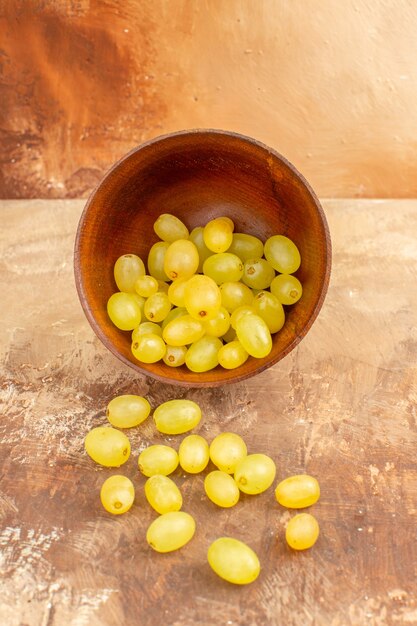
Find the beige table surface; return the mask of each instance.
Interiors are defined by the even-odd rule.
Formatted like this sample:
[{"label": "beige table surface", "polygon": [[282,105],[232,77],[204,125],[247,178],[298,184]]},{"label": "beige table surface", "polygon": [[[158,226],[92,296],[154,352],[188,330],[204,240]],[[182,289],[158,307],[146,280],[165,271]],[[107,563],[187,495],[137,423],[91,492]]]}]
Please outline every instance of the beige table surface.
[{"label": "beige table surface", "polygon": [[[327,200],[322,202],[329,221],[334,251],[331,285],[322,312],[305,339],[287,358],[257,377],[218,389],[179,389],[139,376],[112,356],[95,337],[82,312],[73,282],[72,255],[74,236],[84,201],[1,201],[0,205],[1,355],[0,542],[0,626],[190,626],[194,624],[311,626],[417,624],[416,570],[417,566],[417,200]],[[236,508],[222,511],[205,499],[202,475],[190,477],[177,470],[173,476],[183,491],[184,509],[195,515],[198,529],[192,542],[179,552],[160,556],[145,544],[146,527],[156,515],[146,503],[136,462],[139,451],[152,442],[168,442],[176,448],[180,439],[157,435],[151,420],[129,433],[133,454],[122,470],[133,479],[138,493],[134,507],[126,516],[112,517],[101,508],[98,495],[102,481],[114,471],[95,466],[83,450],[83,439],[91,427],[104,423],[106,402],[119,393],[145,394],[153,406],[180,395],[200,402],[204,416],[198,431],[209,440],[225,429],[243,434],[250,450],[265,452],[276,460],[279,478],[304,471],[319,477],[323,494],[312,510],[321,524],[321,536],[313,550],[295,554],[283,543],[284,526],[292,514],[276,504],[272,488],[256,498],[244,497]],[[220,535],[233,535],[249,543],[257,552],[263,565],[259,579],[248,587],[235,587],[217,578],[205,561],[208,544]]]}]

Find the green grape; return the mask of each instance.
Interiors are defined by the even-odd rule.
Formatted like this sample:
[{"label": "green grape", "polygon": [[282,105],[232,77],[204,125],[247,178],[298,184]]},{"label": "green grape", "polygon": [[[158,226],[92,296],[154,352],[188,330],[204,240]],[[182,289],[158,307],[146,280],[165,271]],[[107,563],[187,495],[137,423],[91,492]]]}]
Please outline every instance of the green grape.
[{"label": "green grape", "polygon": [[258,358],[266,357],[271,352],[272,346],[272,341],[271,334],[265,321],[260,316],[252,314],[240,316],[236,323],[236,331],[238,339],[246,351],[252,356]]},{"label": "green grape", "polygon": [[141,311],[140,306],[133,293],[117,292],[111,295],[107,303],[107,311],[111,320],[116,327],[122,330],[132,330],[139,325],[141,318]]},{"label": "green grape", "polygon": [[288,238],[282,235],[274,235],[266,240],[264,247],[264,255],[270,265],[280,273],[285,274],[293,274],[300,267],[301,259],[299,251],[296,245]]},{"label": "green grape", "polygon": [[149,333],[155,334],[162,337],[162,328],[156,323],[147,321],[142,323],[132,331],[131,339],[134,344],[141,337],[146,334],[151,334]]},{"label": "green grape", "polygon": [[229,432],[223,432],[215,437],[211,443],[209,448],[210,458],[216,467],[220,470],[229,474],[234,473],[237,463],[247,456],[247,448],[243,439],[237,434]]},{"label": "green grape", "polygon": [[145,275],[138,277],[135,283],[135,291],[141,296],[147,298],[157,292],[159,287],[157,279],[152,276],[148,275]]},{"label": "green grape", "polygon": [[152,246],[149,252],[148,256],[147,263],[149,274],[156,278],[157,280],[164,281],[170,280],[166,274],[164,270],[164,262],[167,251],[170,245],[170,242],[159,241]]},{"label": "green grape", "polygon": [[164,261],[164,271],[171,281],[181,278],[191,277],[197,270],[199,263],[198,250],[191,240],[179,239],[170,244],[168,249],[167,249]]},{"label": "green grape", "polygon": [[263,290],[269,287],[275,275],[275,271],[268,261],[262,258],[253,258],[246,261],[244,265],[244,270],[242,278],[242,282],[251,288]]},{"label": "green grape", "polygon": [[147,399],[141,396],[128,394],[126,395],[121,395],[114,398],[108,403],[106,413],[108,421],[115,427],[120,428],[130,428],[141,424],[149,416],[151,408]]},{"label": "green grape", "polygon": [[311,506],[317,502],[320,496],[320,488],[317,479],[308,475],[295,475],[281,481],[277,486],[275,490],[275,495],[278,503],[287,508],[299,509]]},{"label": "green grape", "polygon": [[230,222],[223,218],[217,218],[208,222],[203,229],[203,236],[204,242],[208,249],[216,253],[221,253],[226,251],[231,245],[233,238],[233,228],[230,223]]},{"label": "green grape", "polygon": [[305,513],[301,513],[290,519],[286,528],[286,541],[290,547],[296,550],[302,550],[310,548],[316,543],[319,535],[319,525],[316,519],[311,514]]},{"label": "green grape", "polygon": [[190,514],[180,511],[175,511],[162,514],[152,522],[148,528],[146,538],[149,545],[156,551],[162,553],[170,552],[178,549],[182,547],[191,540],[195,532],[195,522],[193,518]]},{"label": "green grape", "polygon": [[167,242],[172,242],[179,239],[188,239],[189,233],[188,229],[180,219],[171,214],[163,214],[158,217],[153,226],[155,232],[160,239]]},{"label": "green grape", "polygon": [[162,322],[161,326],[161,330],[163,331],[169,322],[170,322],[175,319],[184,315],[188,315],[187,310],[183,307],[175,307],[171,309],[171,310]]},{"label": "green grape", "polygon": [[214,254],[206,259],[203,266],[203,273],[211,278],[219,285],[225,282],[235,282],[239,281],[243,274],[243,263],[237,256],[228,252]]},{"label": "green grape", "polygon": [[207,442],[201,435],[192,434],[183,439],[179,447],[179,463],[183,470],[189,473],[194,474],[201,472],[205,469],[209,461],[209,447]]},{"label": "green grape", "polygon": [[224,307],[221,307],[218,312],[216,316],[209,320],[204,320],[203,323],[206,336],[221,337],[228,331],[230,327],[230,315]]},{"label": "green grape", "polygon": [[201,275],[195,275],[187,281],[185,288],[184,297],[185,307],[190,315],[196,319],[205,321],[214,318],[219,312],[221,304],[221,294],[216,282],[207,276]]},{"label": "green grape", "polygon": [[177,279],[171,283],[168,289],[168,295],[170,302],[174,305],[178,307],[185,307],[185,302],[184,298],[185,294],[185,288],[188,281],[191,277],[186,277]]},{"label": "green grape", "polygon": [[228,343],[233,341],[236,340],[236,333],[235,329],[230,326],[229,330],[221,337],[223,341]]},{"label": "green grape", "polygon": [[221,340],[217,337],[209,336],[204,336],[190,345],[185,358],[185,362],[187,366],[191,371],[199,373],[209,371],[218,365],[218,353],[223,344]]},{"label": "green grape", "polygon": [[274,461],[268,456],[264,454],[250,454],[239,461],[235,467],[234,477],[240,490],[245,493],[253,495],[261,493],[268,489],[274,481],[276,472],[276,467]]},{"label": "green grape", "polygon": [[178,367],[184,364],[187,351],[187,348],[184,346],[174,346],[166,345],[166,351],[163,360],[165,364],[171,367]]},{"label": "green grape", "polygon": [[244,316],[250,314],[255,314],[255,310],[253,306],[249,305],[243,305],[235,309],[231,315],[231,325],[233,329],[236,329],[236,325],[239,319]]},{"label": "green grape", "polygon": [[191,344],[201,338],[205,333],[203,323],[187,314],[188,315],[182,315],[170,321],[163,330],[163,339],[168,345],[179,346]]},{"label": "green grape", "polygon": [[220,289],[222,301],[222,305],[229,313],[233,313],[233,311],[239,307],[252,304],[253,298],[253,294],[250,288],[242,282],[233,282],[227,281],[220,285]]},{"label": "green grape", "polygon": [[243,263],[248,259],[262,257],[263,255],[264,247],[262,241],[257,237],[244,233],[234,233],[233,236],[232,243],[228,251],[236,255],[241,259]]},{"label": "green grape", "polygon": [[85,439],[85,449],[88,455],[98,464],[108,467],[119,467],[127,461],[130,455],[130,443],[125,434],[111,427],[95,427],[87,435]]},{"label": "green grape", "polygon": [[183,500],[179,489],[172,479],[164,475],[155,474],[148,478],[145,484],[145,497],[152,508],[161,515],[166,513],[178,511],[181,509]]},{"label": "green grape", "polygon": [[155,363],[164,357],[166,350],[166,345],[162,337],[153,333],[149,333],[141,336],[131,345],[131,350],[134,357],[141,362],[146,363]]},{"label": "green grape", "polygon": [[158,280],[158,290],[159,292],[168,293],[169,285],[167,282],[160,280]]},{"label": "green grape", "polygon": [[266,323],[271,333],[276,333],[282,328],[285,322],[285,313],[282,305],[274,295],[268,291],[260,291],[253,301],[253,307],[257,315],[259,315]]},{"label": "green grape", "polygon": [[197,248],[199,256],[199,265],[197,271],[202,274],[203,269],[203,265],[205,260],[214,253],[206,246],[204,242],[203,231],[203,227],[200,226],[193,229],[190,234],[189,239],[194,243]]},{"label": "green grape", "polygon": [[144,308],[144,312],[147,319],[154,322],[159,322],[163,321],[171,310],[171,303],[167,294],[162,292],[157,292],[147,298],[145,302]]},{"label": "green grape", "polygon": [[216,470],[209,473],[204,480],[204,487],[206,494],[211,501],[218,506],[225,508],[229,508],[237,504],[240,496],[240,491],[234,479],[228,474],[222,471]]},{"label": "green grape", "polygon": [[238,340],[234,340],[222,346],[219,351],[218,356],[219,363],[223,368],[228,369],[234,369],[238,367],[245,363],[249,356],[249,355]]},{"label": "green grape", "polygon": [[157,430],[162,433],[172,435],[184,433],[196,427],[199,423],[201,419],[201,410],[198,404],[193,401],[184,399],[175,399],[163,403],[155,410],[153,416]]},{"label": "green grape", "polygon": [[117,515],[122,514],[128,511],[134,502],[135,492],[134,486],[130,479],[122,475],[113,475],[106,479],[102,485],[100,492],[101,503],[107,512]]},{"label": "green grape", "polygon": [[179,461],[178,454],[172,447],[160,444],[155,444],[144,449],[140,454],[138,460],[138,465],[139,469],[145,476],[149,477],[158,474],[166,476],[172,473],[178,467]]},{"label": "green grape", "polygon": [[294,275],[280,274],[275,277],[271,283],[270,288],[271,291],[280,302],[284,305],[290,305],[296,303],[301,298],[302,292],[302,285],[298,279]]},{"label": "green grape", "polygon": [[221,537],[214,541],[209,547],[207,556],[209,564],[215,573],[220,577],[228,582],[240,585],[248,584],[254,581],[258,577],[260,570],[260,562],[255,552],[248,546],[244,543],[236,539],[227,537]]},{"label": "green grape", "polygon": [[114,278],[119,291],[124,292],[135,292],[135,283],[138,277],[145,274],[145,267],[143,261],[137,255],[131,254],[125,254],[117,259],[114,266]]}]

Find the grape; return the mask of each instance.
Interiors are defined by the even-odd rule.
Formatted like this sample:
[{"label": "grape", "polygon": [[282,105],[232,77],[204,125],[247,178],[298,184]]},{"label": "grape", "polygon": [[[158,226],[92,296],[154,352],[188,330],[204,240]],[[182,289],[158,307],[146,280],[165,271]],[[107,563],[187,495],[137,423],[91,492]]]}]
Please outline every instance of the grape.
[{"label": "grape", "polygon": [[159,292],[168,293],[169,285],[167,282],[161,280],[157,280],[158,284],[158,290]]},{"label": "grape", "polygon": [[258,577],[260,570],[260,562],[255,552],[248,546],[244,543],[236,539],[227,537],[221,537],[214,541],[209,547],[207,556],[210,566],[218,576],[231,583],[242,585],[251,583]]},{"label": "grape", "polygon": [[155,511],[160,514],[165,514],[169,512],[179,511],[181,509],[183,500],[179,489],[172,479],[164,475],[154,474],[153,476],[149,477],[145,484],[145,496],[148,502]]},{"label": "grape", "polygon": [[274,480],[276,471],[275,463],[271,458],[263,454],[250,454],[239,461],[236,466],[234,476],[240,490],[251,495],[261,493],[270,487]]},{"label": "grape", "polygon": [[203,229],[203,236],[204,242],[208,249],[216,253],[225,252],[231,245],[233,237],[233,229],[231,226],[230,222],[222,218],[217,218],[208,222]]},{"label": "grape", "polygon": [[85,439],[85,449],[88,455],[98,464],[108,467],[119,467],[127,461],[130,455],[130,443],[125,434],[111,427],[94,427],[87,435]]},{"label": "grape", "polygon": [[219,338],[211,336],[204,336],[189,346],[185,359],[185,362],[187,366],[191,371],[200,373],[211,370],[218,365],[218,353],[223,344]]},{"label": "grape", "polygon": [[275,275],[275,271],[268,261],[262,258],[253,258],[246,261],[244,265],[244,270],[242,278],[242,282],[251,288],[263,290],[269,287]]},{"label": "grape", "polygon": [[166,345],[166,351],[164,357],[163,355],[163,360],[165,364],[171,367],[177,367],[183,365],[185,362],[185,357],[188,349],[184,346],[174,346]]},{"label": "grape", "polygon": [[314,477],[307,475],[295,475],[281,481],[277,486],[275,490],[275,495],[278,502],[283,506],[289,508],[299,509],[311,506],[317,502],[320,496],[320,489],[318,481]]},{"label": "grape", "polygon": [[188,315],[187,310],[183,307],[174,307],[163,320],[161,326],[161,331],[163,332],[168,323],[177,318],[184,315]]},{"label": "grape", "polygon": [[234,340],[224,345],[219,349],[218,356],[219,363],[223,368],[228,369],[234,369],[240,366],[245,363],[249,356],[249,355],[238,340]]},{"label": "grape", "polygon": [[240,495],[240,491],[235,481],[230,474],[217,470],[216,470],[209,473],[206,477],[204,483],[204,487],[206,494],[211,501],[218,506],[225,508],[229,508],[233,506],[238,502]]},{"label": "grape", "polygon": [[229,329],[230,325],[230,316],[225,308],[221,307],[215,317],[209,320],[204,320],[203,323],[204,329],[207,336],[220,337],[224,335]]},{"label": "grape", "polygon": [[163,214],[158,217],[153,226],[155,232],[160,239],[167,242],[172,242],[179,239],[187,239],[189,235],[188,229],[180,219],[171,214]]},{"label": "grape", "polygon": [[109,512],[116,515],[122,514],[128,511],[131,507],[134,501],[135,493],[134,486],[130,479],[122,475],[113,475],[106,479],[102,485],[100,492],[100,497],[103,507]]},{"label": "grape", "polygon": [[164,262],[167,250],[171,244],[167,242],[161,241],[154,244],[151,248],[149,252],[147,262],[149,274],[161,281],[165,281],[169,280],[169,279],[164,270]]},{"label": "grape", "polygon": [[246,305],[251,305],[253,298],[253,294],[250,288],[242,282],[233,282],[227,281],[220,285],[220,289],[222,301],[222,305],[230,314],[239,307]]},{"label": "grape", "polygon": [[203,266],[203,273],[211,278],[219,285],[227,281],[230,282],[235,282],[239,281],[243,274],[243,263],[237,256],[228,252],[214,254],[206,259]]},{"label": "grape", "polygon": [[168,295],[162,292],[157,292],[146,299],[144,307],[144,312],[147,319],[154,322],[161,322],[167,316],[171,309],[171,303],[169,299]]},{"label": "grape", "polygon": [[144,315],[144,306],[146,299],[135,292],[130,294],[135,301],[136,301],[139,306],[141,313],[141,320],[143,319]]},{"label": "grape", "polygon": [[182,547],[191,540],[195,532],[195,522],[193,518],[190,514],[180,511],[166,513],[161,515],[152,522],[148,528],[146,538],[149,545],[158,552],[164,553],[176,550]]},{"label": "grape", "polygon": [[111,320],[116,327],[122,330],[132,330],[139,325],[141,318],[141,311],[140,306],[133,293],[117,292],[111,295],[107,303],[107,311]]},{"label": "grape", "polygon": [[253,300],[253,307],[257,315],[259,315],[266,323],[271,333],[276,333],[282,328],[285,322],[285,313],[282,305],[274,295],[268,291],[260,291]]},{"label": "grape", "polygon": [[185,306],[189,314],[194,318],[205,321],[214,318],[219,312],[221,304],[221,296],[219,288],[211,278],[203,275],[195,275],[187,281],[185,288],[184,299]]},{"label": "grape", "polygon": [[135,292],[135,283],[138,277],[145,274],[145,267],[143,261],[137,255],[131,254],[125,254],[117,259],[114,266],[114,278],[119,291],[124,292]]},{"label": "grape", "polygon": [[114,398],[108,403],[106,413],[108,419],[112,426],[119,428],[130,428],[140,424],[149,416],[151,408],[147,399],[138,395],[121,395]]},{"label": "grape", "polygon": [[206,246],[204,242],[203,231],[203,227],[195,227],[191,232],[189,238],[195,245],[197,248],[199,256],[199,261],[198,272],[202,273],[203,269],[203,265],[205,260],[214,253]]},{"label": "grape", "polygon": [[152,276],[148,275],[142,275],[144,276],[139,276],[135,283],[135,291],[141,296],[147,298],[157,292],[159,287],[157,279]]},{"label": "grape", "polygon": [[258,358],[262,358],[268,355],[272,348],[272,340],[270,332],[266,323],[260,316],[252,314],[248,314],[240,317],[236,323],[236,331],[238,339],[246,351],[252,356]]},{"label": "grape", "polygon": [[201,338],[204,334],[204,327],[201,321],[195,319],[188,315],[181,315],[168,323],[163,330],[163,339],[167,344],[175,346],[181,346],[190,344]]},{"label": "grape", "polygon": [[179,447],[179,463],[183,470],[189,473],[194,474],[201,472],[205,469],[209,461],[209,447],[207,441],[202,436],[193,434],[183,439]]},{"label": "grape", "polygon": [[142,323],[132,331],[131,339],[133,344],[141,337],[146,334],[152,333],[162,337],[162,328],[156,323],[147,321]]},{"label": "grape", "polygon": [[168,295],[170,302],[174,305],[178,307],[185,307],[185,303],[184,299],[185,293],[185,288],[188,281],[191,277],[186,277],[177,279],[171,283],[168,289]]},{"label": "grape", "polygon": [[299,251],[296,245],[288,238],[282,235],[274,235],[266,240],[264,247],[264,255],[270,265],[280,273],[285,274],[292,274],[300,267],[301,259]]},{"label": "grape", "polygon": [[175,471],[179,463],[178,453],[171,447],[160,444],[155,444],[144,449],[140,454],[138,460],[138,465],[139,469],[145,476],[149,477],[158,474],[166,476]]},{"label": "grape", "polygon": [[209,448],[210,458],[214,464],[218,467],[218,469],[229,474],[234,473],[237,463],[247,456],[247,448],[243,439],[237,434],[229,432],[225,432],[216,436],[211,443]]},{"label": "grape", "polygon": [[229,247],[228,252],[235,254],[244,262],[249,259],[261,257],[263,256],[264,248],[262,241],[257,237],[244,233],[234,233],[231,246]]},{"label": "grape", "polygon": [[146,363],[155,363],[164,357],[166,350],[166,345],[163,338],[153,333],[149,333],[143,335],[131,344],[131,350],[134,357],[141,362]]},{"label": "grape", "polygon": [[319,534],[319,526],[317,521],[311,514],[305,513],[300,513],[289,520],[286,530],[286,541],[290,547],[296,550],[303,550],[312,547],[317,541]]},{"label": "grape", "polygon": [[180,239],[170,244],[166,252],[164,262],[164,271],[171,280],[187,277],[191,277],[197,270],[199,263],[198,251],[195,245],[190,240]]},{"label": "grape", "polygon": [[280,274],[273,279],[270,286],[270,290],[283,305],[290,305],[296,303],[301,298],[302,292],[302,286],[299,280],[295,276],[284,274]]},{"label": "grape", "polygon": [[184,433],[196,427],[199,423],[201,419],[201,410],[198,404],[190,400],[180,399],[176,399],[165,402],[158,406],[153,415],[156,427],[159,432],[172,435]]},{"label": "grape", "polygon": [[235,309],[231,315],[231,324],[232,328],[236,329],[236,325],[238,320],[245,315],[250,314],[255,314],[255,310],[253,306],[249,305],[243,305]]}]

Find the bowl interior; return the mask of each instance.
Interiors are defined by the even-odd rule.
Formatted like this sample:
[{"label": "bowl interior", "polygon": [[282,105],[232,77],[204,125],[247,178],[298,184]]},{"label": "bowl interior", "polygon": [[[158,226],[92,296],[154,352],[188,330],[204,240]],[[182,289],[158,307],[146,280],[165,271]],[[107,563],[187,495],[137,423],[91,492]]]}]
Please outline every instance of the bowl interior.
[{"label": "bowl interior", "polygon": [[[312,324],[322,304],[328,284],[330,268],[330,239],[324,214],[316,197],[306,182],[290,163],[274,151],[254,140],[236,134],[219,131],[189,131],[172,134],[149,142],[132,151],[112,168],[90,197],[80,221],[75,246],[75,278],[81,302],[89,322],[100,339],[114,354],[136,369],[163,381],[193,386],[214,386],[243,379],[265,369],[283,357],[300,341]],[[282,234],[293,240],[301,252],[302,264],[296,275],[303,284],[303,296],[297,304],[286,308],[286,322],[282,330],[274,335],[272,352],[263,359],[251,358],[237,370],[226,370],[220,367],[202,374],[193,373],[185,367],[171,368],[161,362],[154,364],[140,364],[131,353],[131,333],[118,330],[108,319],[105,302],[117,288],[113,276],[113,265],[121,254],[136,253],[146,262],[149,249],[158,239],[153,230],[154,221],[161,213],[171,213],[179,217],[191,229],[205,224],[212,218],[223,215],[229,216],[235,223],[235,232],[252,233],[264,241],[271,235]]]}]

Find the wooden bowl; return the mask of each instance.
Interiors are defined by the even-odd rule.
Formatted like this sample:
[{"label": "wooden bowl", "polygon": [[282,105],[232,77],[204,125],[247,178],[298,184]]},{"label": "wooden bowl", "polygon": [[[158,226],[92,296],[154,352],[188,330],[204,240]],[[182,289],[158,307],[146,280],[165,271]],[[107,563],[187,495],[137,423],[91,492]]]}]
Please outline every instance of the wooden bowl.
[{"label": "wooden bowl", "polygon": [[[87,318],[98,337],[112,353],[139,373],[148,375],[163,382],[191,387],[217,386],[238,381],[254,375],[275,364],[292,350],[306,334],[320,311],[328,286],[331,262],[331,243],[325,216],[318,200],[309,185],[295,167],[274,150],[255,140],[235,133],[215,130],[193,130],[178,132],[153,139],[134,149],[114,165],[90,196],[80,220],[75,245],[75,280],[80,300]],[[253,234],[264,241],[271,235],[282,234],[293,240],[301,252],[302,264],[296,275],[303,284],[303,295],[299,302],[286,309],[286,321],[283,329],[274,335],[272,352],[263,359],[249,358],[245,364],[235,370],[226,370],[219,366],[205,373],[193,373],[184,366],[172,369],[163,363],[141,364],[131,354],[131,333],[118,330],[111,322],[106,311],[107,300],[117,289],[113,276],[113,266],[118,256],[133,252],[146,261],[149,248],[158,240],[153,230],[154,221],[161,213],[173,213],[191,229],[219,216],[227,215],[235,222],[235,231]]]}]

